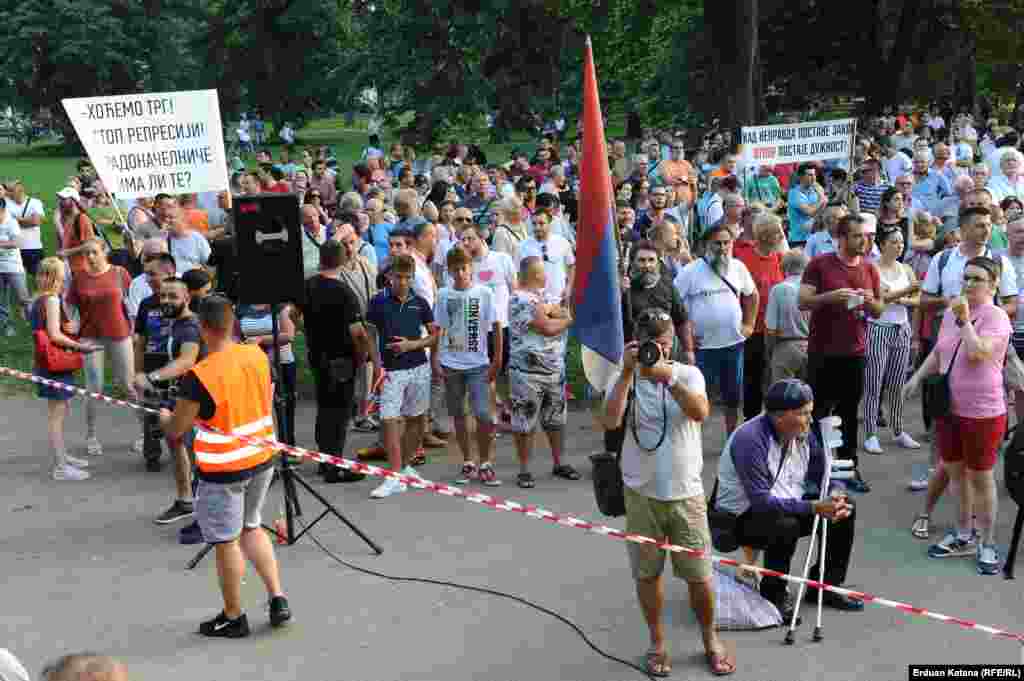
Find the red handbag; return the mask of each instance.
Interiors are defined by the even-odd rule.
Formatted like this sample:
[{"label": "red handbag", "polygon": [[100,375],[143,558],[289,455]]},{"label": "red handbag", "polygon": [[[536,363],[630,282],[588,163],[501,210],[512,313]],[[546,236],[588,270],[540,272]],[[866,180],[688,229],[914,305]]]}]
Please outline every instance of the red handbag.
[{"label": "red handbag", "polygon": [[45,327],[45,309],[39,309],[39,313],[43,319],[43,328],[33,332],[35,362],[37,367],[52,373],[64,373],[76,371],[83,368],[84,360],[82,353],[59,346],[52,341]]},{"label": "red handbag", "polygon": [[67,349],[53,343],[45,329],[34,331],[35,357],[37,366],[51,373],[62,373],[73,372],[83,368],[84,362],[83,355],[76,351]]}]

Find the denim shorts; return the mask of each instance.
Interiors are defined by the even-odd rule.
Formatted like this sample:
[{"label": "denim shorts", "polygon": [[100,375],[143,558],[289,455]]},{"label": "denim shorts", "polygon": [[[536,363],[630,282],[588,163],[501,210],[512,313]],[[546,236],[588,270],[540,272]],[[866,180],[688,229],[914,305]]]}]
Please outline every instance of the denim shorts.
[{"label": "denim shorts", "polygon": [[453,369],[445,367],[445,391],[448,414],[455,417],[461,417],[465,415],[464,403],[468,392],[470,400],[470,407],[474,416],[479,424],[491,425],[493,422],[490,405],[490,394],[488,378],[489,366],[486,365],[471,369]]},{"label": "denim shorts", "polygon": [[729,408],[736,408],[741,404],[744,379],[744,342],[735,345],[722,348],[696,350],[695,355],[696,364],[704,376],[706,383],[710,385],[717,385],[721,393],[724,405]]}]

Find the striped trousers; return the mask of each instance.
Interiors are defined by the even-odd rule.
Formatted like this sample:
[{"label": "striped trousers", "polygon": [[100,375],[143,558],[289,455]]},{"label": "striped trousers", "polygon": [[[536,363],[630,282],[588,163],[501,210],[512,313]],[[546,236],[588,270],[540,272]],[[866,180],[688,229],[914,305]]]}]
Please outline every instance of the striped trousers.
[{"label": "striped trousers", "polygon": [[911,326],[869,322],[866,355],[863,419],[866,440],[876,434],[880,400],[883,396],[891,411],[890,424],[895,435],[902,432],[903,406],[901,392],[907,380],[907,369],[911,351]]}]

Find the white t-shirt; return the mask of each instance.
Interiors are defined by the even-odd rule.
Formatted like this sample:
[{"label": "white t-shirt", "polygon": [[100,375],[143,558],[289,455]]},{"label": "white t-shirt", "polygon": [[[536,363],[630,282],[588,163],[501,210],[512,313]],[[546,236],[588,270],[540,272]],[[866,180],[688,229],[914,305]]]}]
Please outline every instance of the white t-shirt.
[{"label": "white t-shirt", "polygon": [[190,230],[184,236],[178,237],[172,235],[168,238],[170,253],[175,259],[177,276],[206,264],[209,260],[211,253],[211,249],[206,238],[198,232]]},{"label": "white t-shirt", "polygon": [[[13,248],[0,248],[0,273],[23,273],[24,269],[19,248],[16,244]],[[7,210],[4,221],[0,223],[0,241],[17,241],[21,233],[21,229],[16,219]]]},{"label": "white t-shirt", "polygon": [[137,315],[139,307],[142,301],[152,295],[153,292],[145,274],[140,274],[133,279],[129,287],[129,291],[125,303],[129,317],[134,320]]},{"label": "white t-shirt", "polygon": [[[683,267],[677,275],[674,283],[693,326],[694,340],[699,349],[713,349],[730,347],[743,341],[742,329],[742,310],[738,296],[708,264],[704,259],[698,259]],[[731,257],[724,277],[740,295],[752,295],[757,288],[747,268],[738,258]]]},{"label": "white t-shirt", "polygon": [[[654,383],[637,377],[635,398],[631,414],[627,414],[625,418],[631,421],[635,412],[639,445],[633,435],[631,422],[626,422],[626,437],[623,443],[621,465],[624,484],[647,497],[666,501],[690,498],[704,494],[701,477],[703,462],[701,424],[690,419],[682,410],[665,385]],[[706,396],[705,380],[699,369],[693,366],[676,363],[672,365],[674,380],[691,391]],[[664,428],[666,433],[664,440],[654,453],[643,450],[654,448]],[[618,373],[609,385],[613,385],[620,379]]]},{"label": "white t-shirt", "polygon": [[[932,257],[922,288],[925,293],[947,297],[960,295],[963,284],[962,277],[967,262],[969,258],[963,254],[961,248],[957,247],[951,253],[941,271],[941,288],[939,278],[939,269],[943,253],[941,252]],[[1002,271],[998,293],[999,298],[1018,295],[1017,276],[1012,263],[1005,255],[1001,257],[1002,265]],[[988,257],[993,257],[991,249],[986,247],[981,255]]]},{"label": "white t-shirt", "polygon": [[435,307],[437,295],[437,288],[430,268],[425,262],[422,257],[417,254],[413,254],[415,265],[414,277],[412,285],[413,292],[425,299],[432,310]]},{"label": "white t-shirt", "polygon": [[913,167],[912,160],[904,153],[900,151],[896,151],[892,158],[885,159],[884,162],[886,172],[890,184],[895,184],[896,179],[902,175],[911,175]]},{"label": "white t-shirt", "polygon": [[545,297],[550,300],[560,300],[568,284],[568,269],[575,265],[575,257],[570,243],[565,238],[555,234],[549,234],[547,239],[542,243],[533,238],[524,240],[519,246],[516,263],[517,267],[525,257],[534,256],[543,258],[546,275]]},{"label": "white t-shirt", "polygon": [[488,365],[490,361],[488,350],[488,334],[495,322],[494,297],[486,286],[474,285],[464,291],[449,287],[442,288],[438,293],[434,314],[436,323],[445,331],[440,343],[439,360],[444,367],[459,370],[473,369]]},{"label": "white t-shirt", "polygon": [[474,283],[488,288],[492,291],[495,310],[495,318],[503,328],[508,326],[509,305],[510,293],[516,282],[517,271],[511,257],[506,253],[490,250],[481,258],[474,259],[473,264]]},{"label": "white t-shirt", "polygon": [[[37,215],[41,218],[45,217],[45,211],[42,203],[39,199],[27,197],[25,202],[20,204],[16,203],[13,198],[7,197],[6,202],[7,214],[17,219],[22,219]],[[43,245],[41,237],[41,225],[33,227],[27,227],[19,225],[22,229],[18,241],[19,249],[42,249]]]}]

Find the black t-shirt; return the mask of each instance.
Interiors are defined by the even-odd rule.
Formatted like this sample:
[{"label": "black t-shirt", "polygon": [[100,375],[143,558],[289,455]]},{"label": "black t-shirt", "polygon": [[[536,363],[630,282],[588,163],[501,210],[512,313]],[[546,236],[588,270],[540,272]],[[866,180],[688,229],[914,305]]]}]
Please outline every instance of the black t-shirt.
[{"label": "black t-shirt", "polygon": [[635,327],[634,320],[645,310],[652,308],[660,308],[668,312],[672,318],[674,327],[678,328],[687,321],[687,314],[676,289],[666,277],[662,276],[654,287],[648,289],[636,286],[632,286],[629,293],[631,310],[627,310],[625,295],[623,302],[623,316],[624,336],[626,343],[635,339]]},{"label": "black t-shirt", "polygon": [[182,346],[187,343],[197,343],[200,347],[198,361],[205,357],[206,349],[201,337],[198,322],[193,315],[182,319],[169,319],[165,318],[157,295],[152,295],[141,301],[136,319],[134,333],[144,338],[143,371],[148,372],[155,371],[165,366],[180,355]]},{"label": "black t-shirt", "polygon": [[316,275],[306,281],[304,302],[300,306],[304,321],[306,341],[310,366],[323,367],[328,359],[346,357],[355,357],[355,345],[349,330],[350,325],[363,320],[358,300],[348,284],[337,279]]}]

